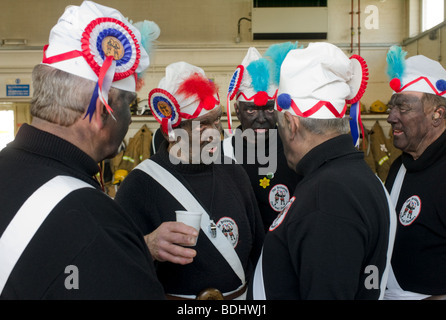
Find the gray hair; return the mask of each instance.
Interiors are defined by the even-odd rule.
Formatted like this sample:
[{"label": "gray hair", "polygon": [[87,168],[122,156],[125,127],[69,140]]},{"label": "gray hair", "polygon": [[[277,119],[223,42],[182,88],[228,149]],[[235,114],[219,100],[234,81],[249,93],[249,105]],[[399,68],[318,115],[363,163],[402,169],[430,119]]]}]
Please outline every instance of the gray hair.
[{"label": "gray hair", "polygon": [[[38,64],[32,71],[34,92],[31,104],[31,115],[38,118],[63,126],[70,126],[76,122],[85,112],[90,103],[96,84],[94,81],[83,78],[60,70],[46,65]],[[125,104],[129,105],[136,97],[136,93],[117,89],[111,88],[108,95],[110,107],[114,104]]]},{"label": "gray hair", "polygon": [[57,69],[43,64],[39,64],[34,67],[32,75],[34,93],[31,102],[31,112],[32,116],[40,118],[52,123],[55,123],[64,126],[70,126],[84,114],[90,102],[96,82]]},{"label": "gray hair", "polygon": [[351,133],[350,132],[349,117],[345,117],[341,119],[320,119],[304,118],[300,118],[300,122],[305,129],[314,134],[321,135],[332,133],[345,134]]},{"label": "gray hair", "polygon": [[[32,75],[34,92],[31,102],[31,115],[38,118],[63,126],[70,126],[76,122],[85,112],[90,103],[96,84],[94,81],[83,78],[43,64],[39,64],[34,67]],[[112,87],[109,92],[108,97],[108,102],[110,106],[114,105],[128,107],[130,103],[136,99],[136,93],[117,89]]]}]

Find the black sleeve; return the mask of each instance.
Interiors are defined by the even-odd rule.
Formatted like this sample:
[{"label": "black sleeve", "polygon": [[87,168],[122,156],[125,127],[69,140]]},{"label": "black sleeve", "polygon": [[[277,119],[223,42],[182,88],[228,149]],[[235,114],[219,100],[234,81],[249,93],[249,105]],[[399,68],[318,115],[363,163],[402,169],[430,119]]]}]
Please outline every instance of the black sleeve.
[{"label": "black sleeve", "polygon": [[116,195],[115,200],[134,221],[144,235],[148,234],[156,229],[162,223],[160,216],[155,214],[148,215],[147,213],[154,210],[156,205],[150,199],[156,198],[156,193],[157,191],[155,187],[159,183],[147,181],[153,179],[140,170],[132,170],[124,180],[120,186]]}]

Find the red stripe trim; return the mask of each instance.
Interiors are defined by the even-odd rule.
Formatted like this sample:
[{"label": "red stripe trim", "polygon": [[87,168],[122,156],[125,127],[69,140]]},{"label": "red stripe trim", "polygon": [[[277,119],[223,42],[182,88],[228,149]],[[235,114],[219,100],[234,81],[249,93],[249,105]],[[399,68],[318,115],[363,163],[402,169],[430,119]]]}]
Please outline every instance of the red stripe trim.
[{"label": "red stripe trim", "polygon": [[432,89],[435,93],[436,95],[443,96],[445,93],[446,95],[446,91],[440,92],[436,89],[436,88],[431,82],[429,79],[423,76],[422,76],[410,82],[404,86],[400,89],[400,92],[407,88],[408,87],[422,80],[425,80],[426,82]]},{"label": "red stripe trim", "polygon": [[[204,101],[201,101],[194,113],[191,115],[185,113],[179,112],[182,118],[190,120],[198,117],[204,107],[207,111],[203,102]],[[220,104],[220,98],[218,92],[215,106]],[[208,111],[216,109],[215,108],[215,107],[211,109]]]},{"label": "red stripe trim", "polygon": [[[254,99],[258,93],[257,93],[250,98],[246,97],[246,96],[243,92],[239,92],[241,93],[237,94],[237,99],[241,96],[242,96],[248,101],[254,100]],[[277,94],[277,89],[276,92],[274,96],[272,97],[271,98],[268,94],[268,99],[270,100],[274,100],[276,98]]]},{"label": "red stripe trim", "polygon": [[51,64],[71,59],[79,57],[83,57],[83,55],[81,51],[75,50],[57,55],[47,58],[46,55],[46,51],[48,47],[48,45],[47,44],[44,48],[42,63],[49,64]]},{"label": "red stripe trim", "polygon": [[325,106],[336,118],[343,118],[347,110],[347,105],[346,103],[343,110],[340,114],[336,109],[330,102],[324,101],[320,101],[314,106],[308,110],[304,112],[301,111],[298,107],[292,99],[291,103],[291,107],[295,112],[297,116],[305,117],[306,118],[311,116],[320,110],[321,108]]}]

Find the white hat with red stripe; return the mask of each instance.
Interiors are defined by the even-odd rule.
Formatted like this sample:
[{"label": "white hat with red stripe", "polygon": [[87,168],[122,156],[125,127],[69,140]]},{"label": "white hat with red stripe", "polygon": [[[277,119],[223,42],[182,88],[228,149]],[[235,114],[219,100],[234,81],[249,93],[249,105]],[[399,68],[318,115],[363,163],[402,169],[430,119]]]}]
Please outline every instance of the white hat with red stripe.
[{"label": "white hat with red stripe", "polygon": [[111,114],[112,110],[108,103],[108,92],[110,87],[135,92],[138,75],[143,73],[149,66],[149,56],[146,50],[151,47],[151,42],[159,37],[159,28],[154,22],[144,21],[144,27],[148,33],[142,36],[139,30],[134,26],[117,10],[88,1],[84,1],[80,6],[69,6],[52,29],[49,38],[49,44],[44,47],[44,55],[42,63],[75,75],[97,82],[90,106],[86,112],[91,117],[94,111],[92,106],[99,96]]},{"label": "white hat with red stripe", "polygon": [[296,116],[319,119],[343,118],[347,110],[347,104],[353,104],[359,101],[363,95],[367,86],[368,78],[368,72],[367,65],[363,58],[357,55],[348,58],[341,49],[329,43],[310,43],[307,48],[290,51],[282,64],[279,88],[277,96],[276,107],[277,111],[288,111]]},{"label": "white hat with red stripe", "polygon": [[161,125],[163,132],[169,135],[170,138],[174,138],[173,128],[178,127],[183,119],[189,120],[197,118],[210,112],[216,108],[220,107],[220,102],[217,85],[212,81],[206,77],[205,72],[200,68],[183,61],[170,64],[166,68],[165,76],[159,83],[158,87],[150,91],[148,96],[149,106],[155,118]]},{"label": "white hat with red stripe", "polygon": [[227,101],[228,125],[231,131],[230,101],[234,99],[244,102],[252,102],[258,106],[265,106],[269,100],[275,100],[280,78],[280,67],[286,55],[290,50],[297,49],[297,42],[286,42],[272,45],[267,49],[263,57],[255,47],[250,47],[246,55],[241,64],[236,69],[231,79],[228,91]]},{"label": "white hat with red stripe", "polygon": [[409,91],[416,92],[421,92],[435,95],[444,96],[446,93],[446,71],[441,64],[437,61],[432,60],[422,55],[415,56],[405,59],[407,52],[403,51],[401,47],[397,46],[392,46],[389,51],[387,57],[387,73],[390,79],[390,87],[397,93]]}]

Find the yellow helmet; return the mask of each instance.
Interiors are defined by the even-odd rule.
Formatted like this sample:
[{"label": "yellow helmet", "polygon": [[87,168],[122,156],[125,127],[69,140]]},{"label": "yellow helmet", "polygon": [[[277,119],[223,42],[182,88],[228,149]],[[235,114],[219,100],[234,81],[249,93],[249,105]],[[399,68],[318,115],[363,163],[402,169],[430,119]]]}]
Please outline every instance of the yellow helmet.
[{"label": "yellow helmet", "polygon": [[379,100],[376,100],[370,107],[370,111],[374,113],[385,113],[387,111],[388,107],[384,103]]},{"label": "yellow helmet", "polygon": [[112,183],[113,185],[120,184],[128,174],[128,171],[123,169],[119,169],[115,171],[114,176],[114,181]]}]

